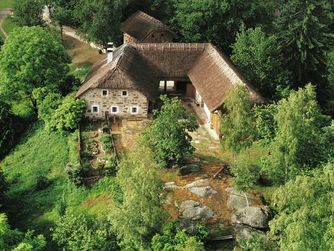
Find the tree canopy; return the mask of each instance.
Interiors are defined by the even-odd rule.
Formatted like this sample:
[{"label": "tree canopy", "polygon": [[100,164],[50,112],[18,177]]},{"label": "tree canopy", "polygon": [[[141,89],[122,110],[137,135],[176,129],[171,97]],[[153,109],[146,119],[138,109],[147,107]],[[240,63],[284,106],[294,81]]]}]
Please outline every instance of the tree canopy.
[{"label": "tree canopy", "polygon": [[237,86],[230,90],[225,101],[224,106],[226,110],[226,114],[223,115],[222,122],[222,127],[223,143],[227,148],[231,149],[236,152],[240,151],[241,149],[249,146],[252,144],[254,137],[254,131],[253,118],[251,110],[252,106],[249,99],[249,93],[244,86]]},{"label": "tree canopy", "polygon": [[15,14],[14,16],[14,20],[18,25],[23,26],[40,26],[44,24],[43,18],[42,16],[43,12],[44,4],[43,0],[15,0],[14,3],[14,10]]},{"label": "tree canopy", "polygon": [[270,237],[278,243],[280,250],[286,250],[290,249],[297,250],[333,250],[334,246],[333,240],[334,234],[333,207],[330,205],[333,205],[334,177],[334,164],[330,163],[325,166],[323,170],[314,170],[310,176],[297,176],[295,180],[291,180],[285,185],[277,189],[273,197],[273,204],[277,213],[275,217],[270,223]]},{"label": "tree canopy", "polygon": [[194,148],[191,144],[191,137],[189,133],[193,131],[197,128],[196,119],[194,115],[189,114],[183,106],[178,98],[169,99],[167,96],[160,96],[163,104],[160,110],[154,111],[154,120],[145,133],[144,137],[146,142],[151,149],[158,164],[162,167],[171,167],[176,164],[180,164],[181,160],[188,154],[193,153]]},{"label": "tree canopy", "polygon": [[47,30],[40,27],[23,27],[14,30],[6,40],[0,52],[0,94],[4,95],[9,101],[14,99],[19,100],[28,100],[37,114],[37,100],[32,96],[34,89],[41,87],[47,87],[48,90],[58,91],[60,83],[64,80],[69,71],[69,65],[70,59],[61,42],[51,33]]}]

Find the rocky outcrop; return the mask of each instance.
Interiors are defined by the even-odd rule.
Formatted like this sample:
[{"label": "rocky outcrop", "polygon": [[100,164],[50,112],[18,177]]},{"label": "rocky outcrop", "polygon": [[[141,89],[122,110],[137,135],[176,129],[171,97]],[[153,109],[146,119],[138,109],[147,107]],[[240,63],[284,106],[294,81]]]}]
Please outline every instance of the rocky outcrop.
[{"label": "rocky outcrop", "polygon": [[199,172],[201,169],[201,165],[199,164],[187,164],[189,165],[185,165],[181,167],[178,171],[178,173],[180,176],[187,175],[194,172]]},{"label": "rocky outcrop", "polygon": [[267,229],[269,220],[272,218],[272,214],[270,208],[266,206],[262,206],[264,207],[246,207],[242,209],[237,210],[233,216],[232,217],[232,223],[245,225],[249,226],[253,228],[262,229]]},{"label": "rocky outcrop", "polygon": [[188,189],[191,192],[201,197],[207,197],[213,194],[214,194],[218,193],[210,187],[212,186],[209,186],[210,182],[208,179],[199,179],[197,180],[184,186],[184,188]]},{"label": "rocky outcrop", "polygon": [[251,238],[252,238],[252,236],[256,234],[257,235],[262,237],[266,239],[266,236],[264,232],[258,230],[247,226],[241,225],[236,225],[234,228],[236,239],[239,243],[242,240],[247,240]]},{"label": "rocky outcrop", "polygon": [[[227,205],[230,209],[237,210],[247,207],[247,202],[246,198],[244,194],[239,192],[232,188],[228,188],[224,190],[228,193],[228,196]],[[247,194],[247,197],[249,205],[250,206],[257,204],[255,196],[251,195],[252,194]]]},{"label": "rocky outcrop", "polygon": [[204,205],[201,205],[198,201],[188,200],[181,203],[180,208],[181,215],[180,218],[193,221],[198,221],[207,220],[213,217],[214,217],[214,212],[208,207]]}]

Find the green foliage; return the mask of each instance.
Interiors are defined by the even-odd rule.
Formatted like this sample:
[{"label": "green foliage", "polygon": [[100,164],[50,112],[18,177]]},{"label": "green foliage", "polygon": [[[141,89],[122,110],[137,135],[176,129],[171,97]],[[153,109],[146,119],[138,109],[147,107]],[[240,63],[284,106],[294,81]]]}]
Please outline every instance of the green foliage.
[{"label": "green foliage", "polygon": [[309,82],[320,84],[325,67],[326,57],[326,52],[333,46],[334,36],[330,30],[333,20],[333,12],[328,1],[306,0],[290,0],[281,4],[280,9],[280,13],[275,20],[275,28],[286,64],[286,67],[293,72],[294,80],[298,87]]},{"label": "green foliage", "polygon": [[43,0],[15,0],[14,3],[14,10],[15,14],[14,19],[17,24],[21,26],[36,26],[43,25],[44,23],[42,16],[43,9],[44,5]]},{"label": "green foliage", "polygon": [[315,167],[327,158],[328,149],[328,145],[324,144],[326,141],[322,128],[325,124],[327,118],[321,114],[320,109],[316,100],[315,88],[310,84],[304,88],[292,93],[289,98],[281,100],[277,106],[277,113],[274,117],[277,125],[276,137],[272,144],[272,153],[269,157],[270,163],[267,169],[271,176],[278,181],[286,181],[307,170]]},{"label": "green foliage", "polygon": [[274,139],[277,127],[275,120],[275,116],[277,112],[277,108],[276,104],[271,104],[269,105],[255,106],[253,109],[255,120],[256,137],[259,139],[266,145],[268,144]]},{"label": "green foliage", "polygon": [[261,173],[261,169],[257,161],[251,161],[250,151],[247,149],[240,153],[236,158],[231,170],[233,175],[234,175],[234,184],[239,191],[245,192],[254,186],[257,182],[260,177]]},{"label": "green foliage", "polygon": [[[163,226],[163,230],[161,234],[156,234],[152,239],[151,243],[151,247],[152,251],[187,251],[185,250],[194,251],[205,251],[204,246],[201,241],[202,239],[188,234],[181,228],[178,222],[168,222]],[[207,232],[203,234],[207,237]],[[203,237],[202,233],[200,236]]]},{"label": "green foliage", "polygon": [[0,101],[0,159],[4,157],[5,155],[10,149],[14,142],[15,131],[14,128],[14,115],[11,113],[9,105],[5,103]]},{"label": "green foliage", "polygon": [[232,61],[237,65],[248,81],[250,81],[260,92],[260,93],[266,97],[272,98],[276,95],[275,91],[280,85],[287,86],[288,79],[285,77],[289,74],[283,70],[282,64],[283,60],[278,49],[277,38],[275,35],[270,36],[266,35],[264,31],[259,27],[252,29],[246,29],[244,28],[237,34],[235,42],[232,47],[233,51],[231,57]]},{"label": "green foliage", "polygon": [[110,230],[111,228],[110,223],[106,221],[102,222],[92,218],[90,218],[83,214],[74,214],[68,212],[63,216],[56,222],[56,226],[53,230],[52,236],[53,240],[57,242],[58,245],[66,250],[74,251],[78,251],[113,250],[118,250],[116,242],[116,238]]},{"label": "green foliage", "polygon": [[113,148],[112,147],[112,136],[109,134],[103,133],[100,139],[100,142],[101,140],[103,146],[103,150],[107,152],[107,153],[111,153]]},{"label": "green foliage", "polygon": [[247,240],[241,240],[240,242],[240,246],[243,251],[272,251],[277,250],[276,247],[262,236],[257,234],[253,234],[251,238]]},{"label": "green foliage", "polygon": [[189,133],[197,129],[196,119],[194,115],[190,115],[185,109],[178,98],[169,99],[167,96],[161,96],[163,104],[160,110],[153,111],[155,118],[150,126],[146,131],[144,137],[146,142],[151,149],[158,164],[162,167],[170,167],[175,164],[179,164],[186,155],[194,152],[194,148],[191,144],[192,139]]},{"label": "green foliage", "polygon": [[50,130],[63,132],[75,130],[80,122],[84,117],[86,109],[86,105],[84,100],[75,99],[70,95],[64,99],[62,103],[53,113],[48,123],[47,122],[47,126]]},{"label": "green foliage", "polygon": [[251,104],[249,100],[249,93],[245,87],[237,86],[229,92],[224,104],[227,111],[227,113],[223,115],[222,121],[222,125],[223,143],[226,147],[236,152],[251,145],[253,141],[254,135],[254,127],[253,118],[251,110]]},{"label": "green foliage", "polygon": [[334,101],[332,97],[334,96],[334,51],[330,51],[332,52],[328,53],[327,60],[327,77],[328,87],[326,95],[325,106],[325,110],[333,116],[334,114]]},{"label": "green foliage", "polygon": [[113,227],[116,232],[123,250],[146,250],[153,235],[159,231],[164,221],[165,214],[161,206],[162,192],[163,187],[158,174],[158,168],[153,159],[152,155],[148,149],[138,148],[136,152],[132,153],[121,161],[118,172],[117,179],[123,194],[123,202],[119,205],[116,204],[111,213]]},{"label": "green foliage", "polygon": [[233,43],[236,35],[242,25],[246,25],[246,27],[252,26],[256,23],[261,24],[269,23],[273,15],[273,6],[271,1],[246,1],[238,0],[234,1],[224,0],[208,0],[202,1],[198,0],[194,1],[182,0],[173,1],[173,6],[175,11],[174,16],[171,17],[171,21],[176,31],[180,31],[182,40],[188,42],[212,42],[228,52],[231,44]]},{"label": "green foliage", "polygon": [[37,102],[32,93],[36,88],[45,87],[50,91],[57,91],[61,82],[62,82],[69,71],[68,62],[69,64],[69,57],[60,41],[56,38],[48,31],[40,27],[25,27],[14,30],[6,40],[0,52],[0,93],[4,95],[9,101],[18,100],[21,102],[28,100],[37,113]]},{"label": "green foliage", "polygon": [[90,40],[102,46],[106,46],[108,42],[112,41],[116,43],[121,43],[122,39],[122,34],[120,30],[120,26],[123,16],[123,12],[127,6],[129,1],[119,0],[115,1],[81,0],[80,1],[76,10],[76,14],[79,21],[80,22],[79,31]]},{"label": "green foliage", "polygon": [[330,163],[325,166],[323,170],[314,170],[310,176],[299,176],[277,189],[273,197],[273,205],[278,214],[270,223],[270,238],[277,242],[280,250],[333,250],[334,246],[333,240],[334,236],[333,206],[334,176],[334,164]]},{"label": "green foliage", "polygon": [[46,245],[46,241],[43,235],[39,235],[35,236],[33,231],[28,231],[24,234],[15,229],[16,230],[11,229],[8,223],[7,216],[4,214],[0,214],[0,249],[6,251],[39,251],[43,250]]},{"label": "green foliage", "polygon": [[[39,107],[38,114],[39,119],[42,119],[46,125],[51,119],[52,115],[62,102],[62,98],[60,94],[51,92],[52,93],[48,93],[48,91],[44,88],[38,88],[33,91],[33,95],[36,99]],[[44,91],[44,95],[40,93]]]}]

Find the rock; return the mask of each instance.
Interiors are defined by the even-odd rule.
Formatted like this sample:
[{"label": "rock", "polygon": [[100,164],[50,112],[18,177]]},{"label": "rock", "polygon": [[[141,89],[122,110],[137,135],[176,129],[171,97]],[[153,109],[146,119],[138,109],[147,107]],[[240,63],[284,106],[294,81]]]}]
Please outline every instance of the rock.
[{"label": "rock", "polygon": [[206,197],[212,194],[216,194],[218,192],[214,190],[209,186],[205,186],[207,187],[191,187],[189,190],[193,193],[197,195],[202,197]]},{"label": "rock", "polygon": [[189,188],[187,189],[194,187],[209,186],[210,182],[208,179],[200,179],[196,180],[193,182],[186,185],[185,184],[185,188]]},{"label": "rock", "polygon": [[240,224],[247,225],[254,228],[263,229],[267,229],[269,220],[272,218],[272,214],[270,209],[267,205],[263,207],[246,207],[242,209],[237,210],[237,211],[232,217],[232,222],[235,223]]},{"label": "rock", "polygon": [[182,213],[181,217],[182,219],[195,221],[200,220],[206,220],[211,218],[214,217],[214,212],[208,207],[204,205],[205,206],[201,206],[201,204],[199,202],[191,200],[188,200],[181,203],[180,208]]},{"label": "rock", "polygon": [[197,172],[201,170],[201,168],[200,164],[188,164],[183,166],[179,169],[178,174],[181,176],[189,174],[193,172]]},{"label": "rock", "polygon": [[176,188],[179,188],[176,184],[175,182],[166,182],[164,186],[165,189],[168,190],[172,190]]},{"label": "rock", "polygon": [[250,227],[242,225],[236,225],[234,228],[235,233],[236,237],[236,239],[239,243],[242,240],[248,240],[255,234],[256,234],[266,239],[267,239],[265,233],[263,232]]},{"label": "rock", "polygon": [[[236,191],[232,188],[228,188],[224,190],[227,192],[228,192],[229,198],[228,196],[227,205],[228,207],[234,210],[238,210],[247,207],[247,202],[244,194]],[[257,204],[255,196],[251,195],[252,194],[247,194],[248,202],[250,207],[251,206]]]}]

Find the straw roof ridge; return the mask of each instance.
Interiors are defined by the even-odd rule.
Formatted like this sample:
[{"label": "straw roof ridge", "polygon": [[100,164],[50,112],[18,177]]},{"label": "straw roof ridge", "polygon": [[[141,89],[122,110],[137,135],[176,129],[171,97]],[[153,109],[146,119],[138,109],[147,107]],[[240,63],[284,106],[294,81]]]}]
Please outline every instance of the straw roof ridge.
[{"label": "straw roof ridge", "polygon": [[168,26],[164,24],[159,20],[141,11],[137,11],[125,20],[121,25],[121,29],[123,32],[128,34],[140,41],[145,39],[151,32],[156,31],[167,31],[174,35],[175,37],[175,34]]}]

